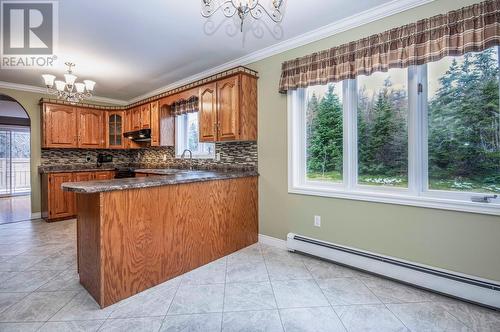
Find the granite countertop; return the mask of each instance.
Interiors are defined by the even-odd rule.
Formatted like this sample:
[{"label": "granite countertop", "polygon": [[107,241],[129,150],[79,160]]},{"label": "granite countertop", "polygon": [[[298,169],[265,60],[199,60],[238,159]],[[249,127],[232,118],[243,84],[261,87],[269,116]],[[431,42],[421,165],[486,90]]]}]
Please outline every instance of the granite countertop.
[{"label": "granite countertop", "polygon": [[[187,183],[208,181],[230,179],[246,177],[258,176],[257,171],[247,171],[243,170],[239,171],[196,170],[178,170],[174,172],[170,169],[161,170],[153,169],[150,170],[142,169],[148,171],[164,171],[163,175],[135,178],[130,178],[80,182],[70,182],[62,184],[62,190],[80,193],[96,193],[130,189],[143,188]],[[164,173],[171,171],[166,175]]]},{"label": "granite countertop", "polygon": [[115,165],[103,165],[99,167],[95,164],[82,164],[66,165],[61,165],[39,166],[38,169],[39,174],[57,173],[72,172],[82,172],[103,171],[114,171],[117,166]]}]

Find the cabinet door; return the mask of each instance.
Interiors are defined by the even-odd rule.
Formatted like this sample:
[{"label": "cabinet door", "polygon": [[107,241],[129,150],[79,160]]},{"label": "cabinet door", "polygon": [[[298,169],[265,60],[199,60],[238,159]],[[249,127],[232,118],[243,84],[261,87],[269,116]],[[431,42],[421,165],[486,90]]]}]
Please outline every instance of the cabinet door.
[{"label": "cabinet door", "polygon": [[141,109],[140,107],[136,107],[131,110],[131,125],[130,129],[133,131],[140,130],[141,128]]},{"label": "cabinet door", "polygon": [[53,147],[58,148],[77,148],[77,138],[78,134],[77,129],[77,110],[73,107],[65,105],[59,105],[45,104],[43,112],[43,135],[44,147],[49,148]]},{"label": "cabinet door", "polygon": [[78,111],[79,142],[78,147],[83,148],[104,148],[104,136],[103,132],[104,120],[103,116],[104,112],[100,110],[80,108]]},{"label": "cabinet door", "polygon": [[125,148],[123,135],[124,131],[124,111],[114,111],[112,112],[108,112],[106,118],[106,148],[113,149],[121,149]]},{"label": "cabinet door", "polygon": [[151,124],[150,122],[151,130],[151,146],[159,146],[160,144],[160,138],[159,109],[159,102],[158,101],[150,103],[150,114]]},{"label": "cabinet door", "polygon": [[140,119],[140,123],[141,129],[147,129],[151,128],[151,114],[150,105],[149,103],[141,106],[140,107],[140,114],[141,112]]},{"label": "cabinet door", "polygon": [[49,174],[49,219],[61,218],[68,217],[75,215],[75,211],[74,206],[75,205],[74,194],[70,192],[64,192],[61,186],[63,182],[73,182],[73,173],[55,173],[53,174]]},{"label": "cabinet door", "polygon": [[91,181],[94,179],[94,175],[93,172],[75,172],[73,176],[73,178],[74,182]]},{"label": "cabinet door", "polygon": [[212,83],[200,87],[199,92],[199,142],[212,142],[216,140],[217,134],[217,115],[216,84]]},{"label": "cabinet door", "polygon": [[106,180],[113,179],[114,177],[114,172],[110,171],[101,171],[99,172],[95,172],[94,175],[95,180]]},{"label": "cabinet door", "polygon": [[217,128],[218,130],[217,141],[228,141],[237,140],[239,136],[239,76],[235,76],[220,80],[217,84]]}]

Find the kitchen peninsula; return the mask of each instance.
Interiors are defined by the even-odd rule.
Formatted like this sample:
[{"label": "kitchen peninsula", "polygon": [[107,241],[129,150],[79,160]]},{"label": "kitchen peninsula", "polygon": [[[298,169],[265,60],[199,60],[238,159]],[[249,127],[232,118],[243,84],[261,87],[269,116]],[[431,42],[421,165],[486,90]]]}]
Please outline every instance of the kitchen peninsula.
[{"label": "kitchen peninsula", "polygon": [[[151,170],[151,176],[125,179],[64,183],[62,189],[76,193],[78,223],[77,227],[78,265],[81,283],[103,308],[130,296],[257,242],[258,234],[258,180],[256,171],[215,171],[181,170],[165,175],[155,175],[159,171]],[[150,170],[142,170],[145,174]]]}]

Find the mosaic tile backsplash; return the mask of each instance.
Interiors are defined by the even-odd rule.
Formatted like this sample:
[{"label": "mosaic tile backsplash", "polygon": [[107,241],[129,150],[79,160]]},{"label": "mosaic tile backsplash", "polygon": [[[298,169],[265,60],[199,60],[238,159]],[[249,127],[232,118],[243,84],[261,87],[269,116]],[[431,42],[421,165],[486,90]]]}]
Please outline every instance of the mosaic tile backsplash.
[{"label": "mosaic tile backsplash", "polygon": [[[189,162],[175,158],[175,147],[149,147],[147,148],[132,150],[99,150],[77,149],[42,149],[41,166],[61,166],[65,165],[92,166],[96,164],[98,153],[105,153],[113,156],[113,163],[106,166],[113,166],[124,167],[128,166],[154,168],[183,167],[187,167]],[[215,152],[220,154],[220,162],[213,159],[193,159],[192,162],[193,167],[203,168],[222,167],[233,167],[256,168],[258,164],[257,147],[257,142],[225,142],[221,143],[215,143]]]}]

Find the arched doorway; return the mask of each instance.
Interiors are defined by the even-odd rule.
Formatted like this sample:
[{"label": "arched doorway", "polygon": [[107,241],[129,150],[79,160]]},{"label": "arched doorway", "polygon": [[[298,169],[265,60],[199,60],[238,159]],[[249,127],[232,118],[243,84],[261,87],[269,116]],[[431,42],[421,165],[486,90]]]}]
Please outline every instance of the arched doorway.
[{"label": "arched doorway", "polygon": [[14,99],[4,94],[0,94],[0,224],[5,223],[22,221],[31,219],[31,200],[30,195],[31,191],[30,156],[30,119],[28,114],[24,108]]}]

